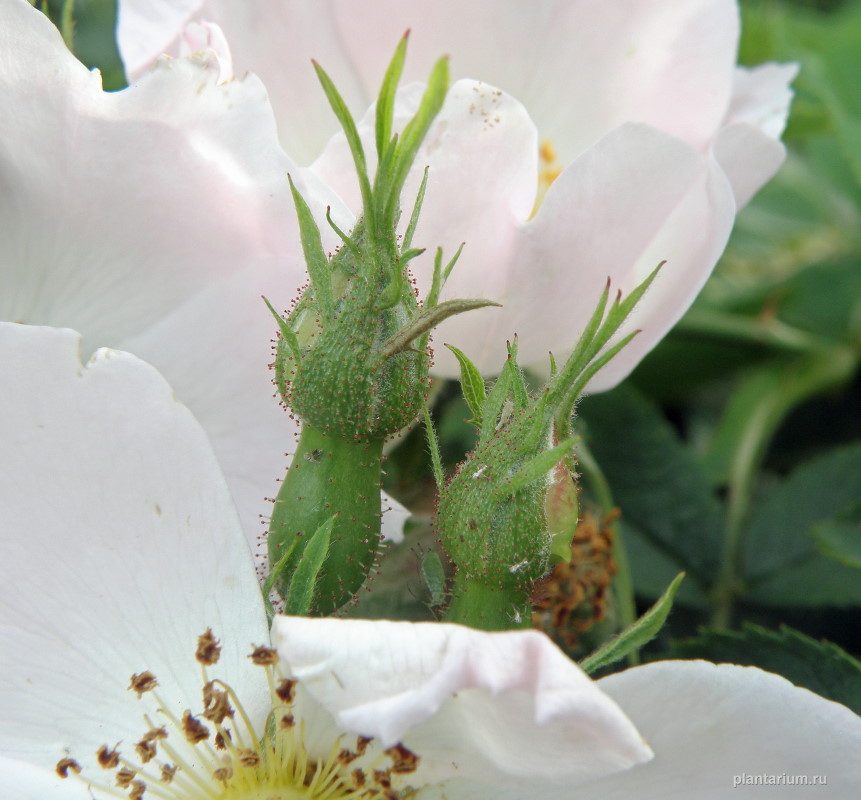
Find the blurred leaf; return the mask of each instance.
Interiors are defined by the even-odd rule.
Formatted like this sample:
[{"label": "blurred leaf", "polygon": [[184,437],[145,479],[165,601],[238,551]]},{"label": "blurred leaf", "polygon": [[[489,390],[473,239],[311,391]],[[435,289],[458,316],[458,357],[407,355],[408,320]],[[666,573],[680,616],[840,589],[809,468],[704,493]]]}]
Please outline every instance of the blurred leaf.
[{"label": "blurred leaf", "polygon": [[836,449],[797,468],[786,480],[779,483],[753,506],[742,545],[743,563],[749,589],[746,599],[769,606],[803,607],[860,605],[861,601],[861,581],[855,569],[845,566],[818,552],[814,538],[808,533],[816,524],[831,519],[858,502],[861,492],[861,443]]},{"label": "blurred leaf", "polygon": [[623,518],[655,548],[675,564],[675,571],[688,570],[694,581],[707,588],[716,572],[723,526],[721,505],[711,491],[702,470],[657,409],[629,385],[624,385],[610,392],[583,399],[578,408],[581,421],[585,422],[585,438],[612,489],[614,501],[622,510]]},{"label": "blurred leaf", "polygon": [[854,376],[859,356],[847,348],[833,347],[821,352],[790,359],[780,359],[755,369],[736,387],[703,460],[702,468],[715,484],[737,481],[742,472],[752,473],[757,467],[777,429],[792,409],[809,398],[847,383]]},{"label": "blurred leaf", "polygon": [[697,637],[675,643],[670,652],[662,654],[661,658],[702,659],[718,663],[731,663],[747,666],[754,666],[783,676],[798,686],[806,688],[826,698],[843,704],[856,713],[861,713],[861,663],[833,643],[815,640],[783,625],[777,633],[753,624],[745,624],[740,632],[704,630]]},{"label": "blurred leaf", "polygon": [[685,573],[679,573],[653,606],[630,626],[606,643],[598,650],[581,661],[580,665],[588,674],[601,668],[620,661],[631,653],[637,651],[657,636],[671,611],[676,593],[685,576]]},{"label": "blurred leaf", "polygon": [[50,18],[59,26],[64,18],[64,14],[71,12],[73,18],[66,23],[66,28],[72,22],[74,26],[74,53],[87,67],[99,69],[102,75],[103,86],[106,91],[113,91],[124,87],[126,82],[123,68],[115,41],[117,5],[116,0],[75,0],[72,9],[66,0],[49,0],[48,9]]},{"label": "blurred leaf", "polygon": [[814,525],[810,531],[819,552],[847,566],[861,568],[861,502],[853,504],[835,516]]}]

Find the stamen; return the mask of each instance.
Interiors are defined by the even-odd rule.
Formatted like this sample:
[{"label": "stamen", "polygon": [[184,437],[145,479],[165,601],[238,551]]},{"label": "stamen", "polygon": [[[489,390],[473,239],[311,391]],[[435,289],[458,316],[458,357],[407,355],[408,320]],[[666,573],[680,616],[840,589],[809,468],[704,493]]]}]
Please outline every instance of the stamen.
[{"label": "stamen", "polygon": [[219,640],[215,638],[211,629],[210,627],[198,639],[198,644],[195,656],[198,662],[206,666],[211,666],[216,664],[220,657],[221,649],[219,645]]},{"label": "stamen", "polygon": [[195,658],[202,668],[202,711],[195,713],[186,708],[178,718],[155,690],[159,682],[150,670],[132,676],[129,687],[141,699],[145,693],[167,723],[159,726],[145,713],[146,731],[134,745],[135,759],[123,758],[118,746],[102,745],[95,754],[98,766],[113,773],[113,785],[89,779],[77,761],[67,756],[57,763],[56,772],[62,777],[74,777],[86,784],[92,798],[107,796],[131,800],[248,800],[252,798],[278,799],[300,797],[317,800],[396,800],[401,796],[393,786],[395,775],[402,786],[403,776],[415,771],[419,757],[400,744],[383,751],[371,738],[356,736],[354,749],[343,745],[346,734],[337,736],[325,758],[312,757],[306,749],[304,722],[293,714],[298,682],[277,673],[278,652],[268,647],[255,647],[249,658],[265,672],[272,705],[261,727],[254,725],[234,690],[226,682],[207,676],[207,668],[217,664],[222,648],[210,628],[198,638]]},{"label": "stamen", "polygon": [[154,675],[148,671],[142,673],[133,675],[130,681],[129,689],[135,691],[140,699],[144,693],[151,691],[157,687],[158,683]]},{"label": "stamen", "polygon": [[119,751],[115,748],[110,750],[106,745],[102,745],[97,752],[97,759],[100,766],[104,769],[116,769],[119,763],[120,756]]},{"label": "stamen", "polygon": [[56,771],[59,776],[63,778],[69,777],[69,772],[70,770],[77,774],[81,772],[81,767],[74,759],[68,758],[64,758],[59,761],[56,767]]}]

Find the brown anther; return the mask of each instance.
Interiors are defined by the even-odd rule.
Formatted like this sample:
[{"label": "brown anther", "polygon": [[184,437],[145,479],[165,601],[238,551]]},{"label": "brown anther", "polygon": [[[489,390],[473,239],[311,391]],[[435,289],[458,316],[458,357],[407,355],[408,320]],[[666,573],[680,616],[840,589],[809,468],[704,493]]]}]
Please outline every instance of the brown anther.
[{"label": "brown anther", "polygon": [[184,710],[182,720],[183,731],[188,742],[195,744],[207,739],[209,735],[209,730],[200,720],[193,716],[189,710]]},{"label": "brown anther", "polygon": [[227,786],[228,782],[233,775],[233,770],[229,767],[223,767],[218,769],[213,772],[213,777]]},{"label": "brown anther", "polygon": [[140,780],[134,780],[131,784],[131,788],[129,795],[130,800],[141,800],[146,790],[146,784]]},{"label": "brown anther", "polygon": [[227,692],[215,689],[212,681],[203,686],[203,698],[204,706],[203,717],[219,725],[220,725],[226,717],[232,717],[234,713],[234,709],[230,706],[229,699]]},{"label": "brown anther", "polygon": [[97,752],[97,760],[100,766],[104,769],[115,769],[119,764],[120,753],[116,748],[111,749],[106,745],[102,745]]},{"label": "brown anther", "polygon": [[67,778],[70,770],[77,774],[81,773],[81,767],[74,759],[68,758],[64,758],[59,761],[56,766],[56,773],[62,778]]},{"label": "brown anther", "polygon": [[217,733],[214,739],[214,743],[217,750],[223,751],[227,749],[226,741],[230,741],[231,739],[229,731],[224,730]]},{"label": "brown anther", "polygon": [[346,749],[343,749],[339,751],[337,758],[342,767],[345,767],[351,763],[359,757],[359,754]]},{"label": "brown anther", "polygon": [[161,773],[160,778],[163,783],[171,783],[177,770],[177,766],[169,764],[164,764],[161,769]]},{"label": "brown anther", "polygon": [[385,754],[391,758],[392,762],[391,771],[398,774],[404,774],[413,772],[416,770],[419,759],[417,755],[399,743],[385,750]]},{"label": "brown anther", "polygon": [[131,784],[136,775],[136,772],[125,767],[118,770],[115,776],[116,785],[121,788],[128,788]]},{"label": "brown anther", "polygon": [[157,750],[155,742],[151,741],[147,741],[145,738],[135,744],[135,750],[142,764],[146,764],[157,755]]},{"label": "brown anther", "polygon": [[221,649],[219,645],[219,641],[213,634],[211,628],[207,628],[206,632],[198,637],[197,649],[195,655],[198,662],[206,666],[210,666],[216,664],[219,660]]},{"label": "brown anther", "polygon": [[259,753],[251,749],[246,749],[239,751],[238,758],[241,764],[246,767],[252,768],[258,766],[261,760]]},{"label": "brown anther", "polygon": [[268,648],[264,646],[257,646],[249,656],[249,657],[255,665],[262,666],[274,666],[278,661],[278,655],[276,650],[272,648]]},{"label": "brown anther", "polygon": [[154,742],[158,740],[163,740],[168,738],[168,733],[166,728],[162,726],[162,727],[150,729],[142,738],[146,741],[150,742]]},{"label": "brown anther", "polygon": [[280,719],[280,725],[282,729],[292,729],[295,725],[295,717],[291,714],[284,714]]},{"label": "brown anther", "polygon": [[291,679],[282,679],[279,683],[276,689],[276,694],[283,703],[287,704],[291,704],[295,697],[295,688],[298,681]]},{"label": "brown anther", "polygon": [[365,774],[363,770],[359,768],[352,771],[352,781],[355,788],[360,789],[364,787],[366,783],[366,778]]},{"label": "brown anther", "polygon": [[391,788],[390,772],[387,770],[374,770],[373,775],[373,780],[375,784],[385,789]]},{"label": "brown anther", "polygon": [[151,671],[146,671],[139,674],[133,674],[130,681],[129,689],[135,691],[139,698],[145,693],[150,691],[158,686],[158,681]]},{"label": "brown anther", "polygon": [[357,738],[356,750],[359,755],[363,755],[367,749],[368,745],[374,740],[370,737],[367,737],[358,735]]}]

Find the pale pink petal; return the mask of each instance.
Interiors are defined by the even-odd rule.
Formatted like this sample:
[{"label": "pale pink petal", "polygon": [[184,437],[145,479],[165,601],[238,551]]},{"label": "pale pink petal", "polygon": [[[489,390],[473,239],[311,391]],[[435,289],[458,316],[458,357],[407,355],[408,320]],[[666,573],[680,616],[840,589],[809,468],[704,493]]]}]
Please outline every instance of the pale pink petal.
[{"label": "pale pink petal", "polygon": [[382,521],[381,526],[381,532],[383,540],[396,544],[402,543],[404,539],[404,525],[411,515],[410,511],[395,499],[383,492],[381,498]]},{"label": "pale pink petal", "polygon": [[[227,0],[205,0],[198,16],[219,23],[228,37],[239,67],[259,74],[271,92],[285,148],[302,162],[318,154],[327,137],[338,129],[331,119],[322,115],[314,77],[306,65],[312,57],[325,66],[335,80],[356,115],[374,99],[380,79],[397,41],[409,27],[412,36],[405,80],[424,80],[433,62],[442,54],[450,54],[454,76],[488,81],[525,102],[543,137],[551,139],[565,164],[618,124],[628,121],[647,122],[704,148],[718,125],[729,102],[738,30],[738,14],[734,3],[723,0],[674,0],[660,4],[629,2],[596,3],[591,0],[480,1],[438,0],[433,3],[405,3],[400,0],[331,0],[310,4],[301,0],[254,0],[238,3]],[[181,25],[176,14],[166,21],[160,39],[167,43],[179,35]],[[121,28],[119,39],[123,54],[139,47],[132,32]],[[132,9],[145,5],[144,0],[122,0],[120,7]],[[150,60],[164,50],[149,46]]]},{"label": "pale pink petal", "polygon": [[[519,226],[509,252],[494,264],[493,290],[487,295],[503,304],[503,309],[483,309],[443,323],[436,339],[461,345],[484,373],[499,370],[505,359],[505,341],[518,334],[521,363],[547,368],[547,353],[551,346],[558,360],[570,352],[595,307],[609,277],[613,291],[631,292],[664,258],[668,263],[622,333],[641,328],[643,332],[597,376],[591,387],[593,391],[617,383],[666,332],[689,305],[708,276],[726,242],[734,216],[734,200],[725,177],[712,158],[646,125],[623,125],[573,162],[552,185],[535,219]],[[472,296],[482,291],[482,269],[456,269],[446,287],[446,295]],[[435,370],[450,377],[458,371],[455,360],[440,351]],[[474,236],[468,239],[480,253],[482,242]]]},{"label": "pale pink petal", "polygon": [[187,57],[207,50],[212,51],[220,66],[219,75],[219,83],[223,83],[234,77],[232,58],[228,44],[220,27],[213,23],[201,22],[203,23],[189,23],[183,30],[180,43],[180,56]]},{"label": "pale pink petal", "polygon": [[745,205],[755,192],[773,176],[785,159],[785,149],[779,139],[785,127],[792,95],[789,83],[797,74],[798,68],[795,64],[767,64],[754,69],[738,68],[736,72],[733,99],[724,124],[714,142],[714,153],[733,186],[738,208]]},{"label": "pale pink petal", "polygon": [[62,779],[52,770],[35,766],[27,762],[0,756],[0,784],[7,797],[17,800],[81,800],[86,797],[82,792],[83,786],[75,781]]},{"label": "pale pink petal", "polygon": [[179,34],[184,25],[203,6],[203,0],[146,0],[146,2],[120,2],[117,7],[117,41],[129,81],[136,80],[152,63],[162,53],[178,54]]},{"label": "pale pink petal", "polygon": [[488,633],[448,624],[278,617],[271,632],[284,667],[297,677],[308,694],[334,717],[340,729],[377,738],[384,747],[400,741],[422,757],[417,783],[459,777],[482,781],[496,787],[513,783],[534,787],[578,783],[629,768],[650,758],[650,750],[616,705],[598,690],[596,685],[544,635],[534,631]]},{"label": "pale pink petal", "polygon": [[[616,700],[650,741],[656,758],[628,773],[613,776],[578,791],[577,800],[620,800],[635,797],[644,800],[662,800],[674,796],[707,800],[727,797],[748,799],[823,796],[838,798],[852,798],[861,784],[861,719],[844,706],[826,700],[775,675],[752,668],[696,662],[663,662],[631,669],[599,681],[599,686]],[[733,777],[745,772],[750,775],[825,775],[828,786],[749,785],[733,788]]]},{"label": "pale pink petal", "polygon": [[[103,345],[133,350],[163,372],[206,429],[228,476],[250,540],[255,542],[272,507],[263,498],[274,495],[294,444],[295,423],[279,407],[270,382],[271,341],[278,327],[260,298],[264,293],[278,310],[285,310],[306,278],[298,240],[295,212],[286,177],[288,171],[319,216],[330,203],[334,217],[346,225],[350,214],[313,175],[297,169],[281,150],[266,92],[256,77],[219,84],[223,66],[215,50],[207,50],[198,58],[162,60],[135,85],[117,93],[103,93],[98,76],[75,60],[45,16],[22,1],[0,8],[0,216],[0,319],[73,327],[84,335],[84,356]],[[335,235],[327,229],[323,241],[333,247]]]},{"label": "pale pink petal", "polygon": [[[328,138],[340,128],[320,92],[320,86],[311,64],[311,58],[316,58],[335,79],[339,89],[356,115],[362,113],[376,93],[369,94],[356,76],[348,53],[344,52],[341,26],[331,13],[327,13],[327,2],[237,2],[211,3],[206,0],[188,3],[197,7],[196,19],[214,22],[224,31],[229,43],[238,76],[250,71],[263,77],[270,95],[285,149],[301,164],[308,164],[319,154]],[[162,53],[177,54],[184,25],[191,15],[175,12],[162,18],[161,25],[147,9],[147,0],[121,3],[118,45],[128,74],[137,76]],[[123,25],[123,15],[147,18],[137,29],[133,24]],[[402,30],[385,46],[391,55]],[[373,78],[378,85],[381,74]]]},{"label": "pale pink petal", "polygon": [[225,482],[203,430],[153,368],[129,354],[102,348],[84,367],[78,359],[79,336],[73,331],[0,322],[0,370],[4,376],[0,420],[4,472],[0,487],[0,529],[3,533],[3,557],[0,562],[0,750],[10,758],[20,758],[50,770],[69,748],[92,764],[95,749],[106,741],[135,741],[147,727],[141,716],[148,709],[127,690],[130,675],[150,669],[159,677],[163,699],[178,712],[199,697],[200,671],[194,657],[197,636],[210,626],[223,641],[222,668],[253,709],[260,711],[265,689],[246,656],[251,641],[266,642],[266,621],[251,556]]},{"label": "pale pink petal", "polygon": [[785,128],[793,93],[789,85],[799,72],[799,65],[794,63],[784,64],[769,63],[753,68],[737,67],[734,75],[733,92],[730,106],[723,122],[727,125],[745,122],[759,129],[766,135],[777,140],[782,134]]},{"label": "pale pink petal", "polygon": [[[660,3],[616,2],[595,3],[591,0],[542,0],[525,4],[516,0],[485,2],[454,0],[408,4],[394,0],[355,2],[334,0],[331,12],[339,21],[343,44],[372,98],[396,36],[410,28],[410,54],[405,79],[423,79],[431,63],[442,54],[449,54],[454,76],[486,80],[525,103],[543,138],[551,140],[564,165],[616,126],[630,121],[647,123],[704,148],[721,120],[729,101],[738,32],[738,13],[734,3],[723,0],[676,0]],[[259,72],[267,84],[276,78],[263,71]],[[209,6],[224,5],[224,0],[210,0]]]}]

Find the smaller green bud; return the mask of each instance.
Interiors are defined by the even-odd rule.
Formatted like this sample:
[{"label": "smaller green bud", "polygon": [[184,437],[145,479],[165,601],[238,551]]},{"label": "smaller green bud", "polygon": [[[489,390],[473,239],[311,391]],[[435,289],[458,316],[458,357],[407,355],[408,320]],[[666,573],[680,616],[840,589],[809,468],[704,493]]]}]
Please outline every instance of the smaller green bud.
[{"label": "smaller green bud", "polygon": [[488,393],[477,377],[477,370],[462,352],[452,348],[460,362],[464,392],[480,434],[478,444],[440,493],[436,519],[439,537],[457,571],[446,619],[489,629],[529,626],[531,618],[530,596],[537,581],[549,571],[553,556],[567,561],[578,518],[577,488],[574,482],[572,415],[577,400],[590,378],[634,337],[634,332],[602,353],[603,349],[655,277],[660,266],[624,302],[619,295],[608,309],[609,283],[573,354],[536,397],[530,396],[516,360],[516,339],[498,380]]}]

